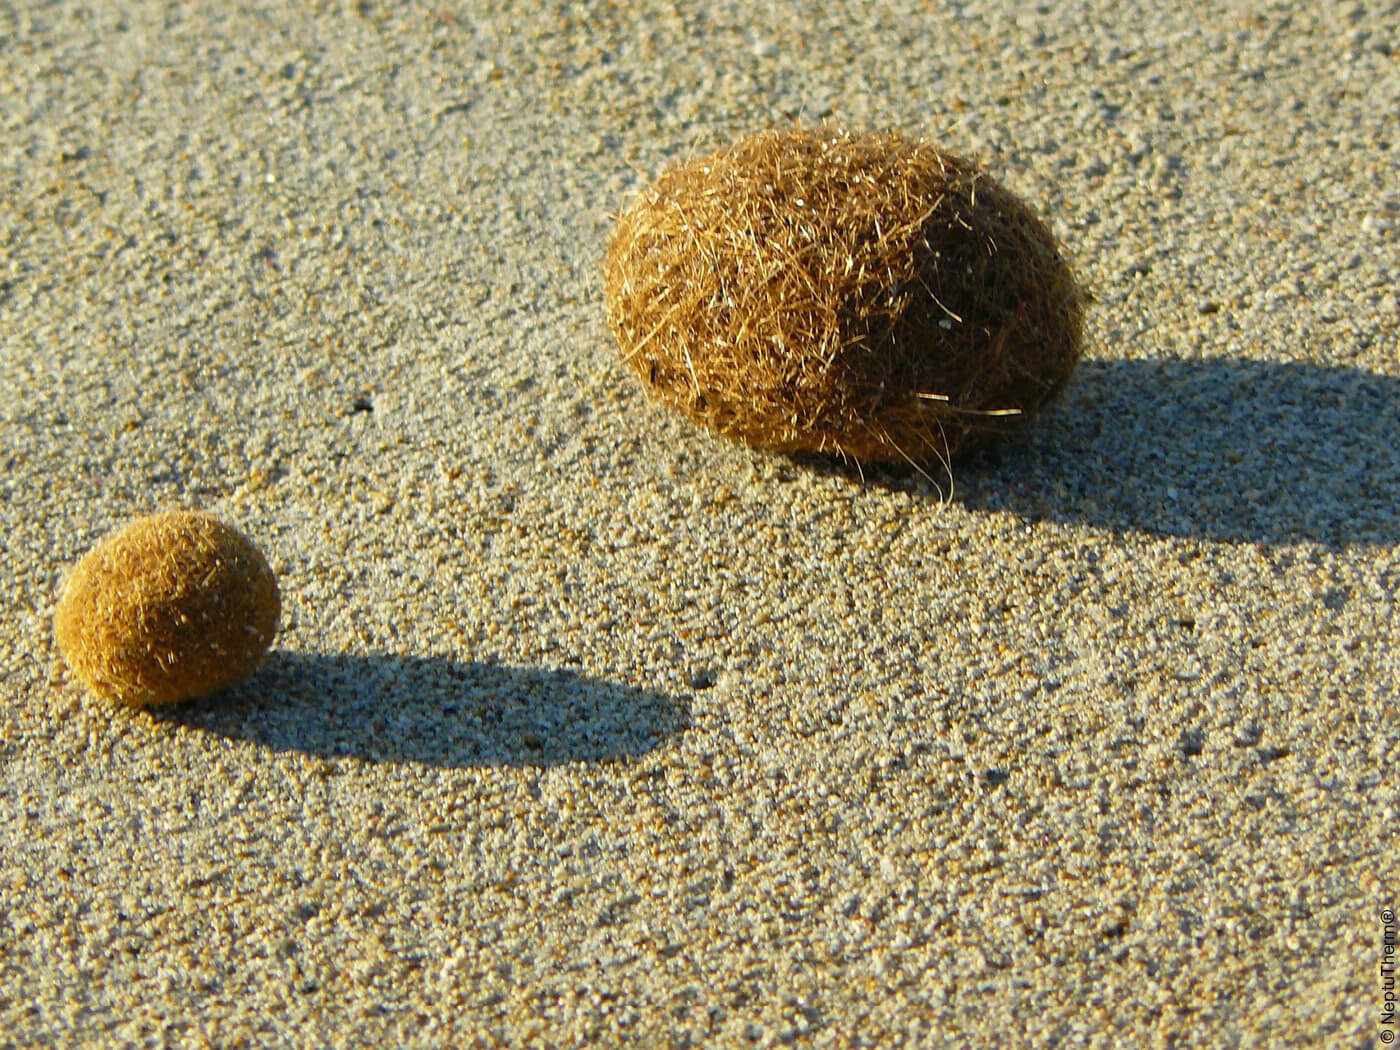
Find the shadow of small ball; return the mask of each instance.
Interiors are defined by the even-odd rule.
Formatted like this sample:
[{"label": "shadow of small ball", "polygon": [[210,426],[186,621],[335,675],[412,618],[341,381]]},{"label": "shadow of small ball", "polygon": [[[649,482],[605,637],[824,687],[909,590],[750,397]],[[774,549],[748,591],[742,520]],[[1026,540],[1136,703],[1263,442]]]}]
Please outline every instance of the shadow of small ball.
[{"label": "shadow of small ball", "polygon": [[945,462],[959,451],[1021,425],[1064,386],[1080,354],[1083,296],[1048,227],[1026,203],[967,160],[899,134],[858,133],[822,128],[762,132],[666,172],[620,217],[609,244],[604,276],[607,311],[624,359],[662,402],[725,436],[775,452],[833,454],[860,462]]},{"label": "shadow of small ball", "polygon": [[165,705],[213,693],[242,679],[257,666],[274,637],[280,614],[280,596],[275,576],[259,549],[242,533],[204,512],[175,511],[140,518],[104,540],[79,561],[65,583],[54,618],[57,644],[73,674],[96,696],[131,708]]}]

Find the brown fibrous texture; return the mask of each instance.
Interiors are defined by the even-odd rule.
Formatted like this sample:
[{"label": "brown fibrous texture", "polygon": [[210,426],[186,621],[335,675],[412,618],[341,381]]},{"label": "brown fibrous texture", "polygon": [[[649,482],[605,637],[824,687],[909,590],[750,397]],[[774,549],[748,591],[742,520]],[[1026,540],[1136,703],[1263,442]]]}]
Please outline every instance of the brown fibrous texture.
[{"label": "brown fibrous texture", "polygon": [[942,462],[984,438],[1016,428],[1064,386],[1080,354],[1083,296],[1049,229],[1028,205],[965,159],[896,133],[854,133],[822,128],[762,132],[664,173],[619,219],[609,244],[604,275],[607,310],[624,359],[662,401],[725,436],[772,451],[833,453],[859,462]]},{"label": "brown fibrous texture", "polygon": [[55,637],[69,668],[95,695],[122,705],[137,707],[164,705],[216,692],[243,678],[256,667],[272,641],[280,614],[280,596],[275,576],[261,552],[247,536],[204,512],[175,511],[140,518],[101,542],[78,562],[65,584],[55,615]]}]

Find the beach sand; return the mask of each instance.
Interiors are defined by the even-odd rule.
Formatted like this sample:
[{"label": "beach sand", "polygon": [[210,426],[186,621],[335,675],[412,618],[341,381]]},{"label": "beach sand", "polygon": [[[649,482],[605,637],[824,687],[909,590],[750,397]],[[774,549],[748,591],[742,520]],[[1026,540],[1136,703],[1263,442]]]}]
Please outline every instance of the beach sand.
[{"label": "beach sand", "polygon": [[[0,760],[0,1046],[58,1046],[1340,1046],[1382,1046],[1382,911],[1396,907],[1400,649],[1400,47],[1396,5],[1076,4],[388,3],[9,5],[0,10]],[[973,156],[1045,214],[1091,292],[1085,359],[1060,402],[1026,436],[958,464],[951,479],[765,456],[718,439],[655,406],[618,361],[603,315],[600,265],[613,215],[661,169],[753,129],[796,122],[901,129]],[[50,618],[65,571],[109,530],[169,506],[207,508],[259,541],[283,588],[284,625],[262,670],[227,694],[155,714],[118,712],[82,694],[54,650]]]}]

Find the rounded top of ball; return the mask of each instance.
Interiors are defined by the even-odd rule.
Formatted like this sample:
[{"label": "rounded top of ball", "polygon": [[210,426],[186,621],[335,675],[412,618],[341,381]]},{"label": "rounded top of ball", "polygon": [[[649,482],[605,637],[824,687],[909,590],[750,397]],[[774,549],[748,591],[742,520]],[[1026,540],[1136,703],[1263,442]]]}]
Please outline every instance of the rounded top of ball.
[{"label": "rounded top of ball", "polygon": [[259,662],[273,639],[280,614],[280,597],[275,577],[262,553],[247,536],[206,512],[174,511],[141,518],[103,540],[80,560],[66,580],[55,615],[55,637],[68,666],[89,690],[100,697],[127,706],[164,705],[212,693],[246,676]]},{"label": "rounded top of ball", "polygon": [[1080,353],[1083,297],[1048,228],[1025,203],[967,160],[896,133],[853,133],[823,128],[763,132],[664,173],[620,218],[609,245],[604,277],[608,313],[624,358],[662,400],[720,433],[773,451],[834,453],[861,461],[940,461],[983,437],[1012,429],[1062,388]]}]

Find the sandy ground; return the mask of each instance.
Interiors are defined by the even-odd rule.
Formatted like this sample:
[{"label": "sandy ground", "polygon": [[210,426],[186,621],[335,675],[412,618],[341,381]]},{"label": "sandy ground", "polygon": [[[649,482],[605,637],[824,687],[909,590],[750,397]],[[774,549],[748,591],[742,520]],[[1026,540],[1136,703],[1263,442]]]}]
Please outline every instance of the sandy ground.
[{"label": "sandy ground", "polygon": [[[0,761],[0,1046],[931,1046],[1382,1046],[1381,912],[1396,907],[1400,648],[1400,6],[1392,4],[850,3],[51,4],[0,2]],[[657,170],[745,131],[798,119],[906,129],[973,155],[1045,212],[1094,294],[1086,359],[1063,400],[1028,437],[959,465],[953,484],[763,456],[713,438],[655,408],[617,362],[602,312],[599,267],[610,217]],[[81,695],[54,652],[49,621],[64,570],[98,538],[133,516],[170,505],[207,507],[259,539],[282,582],[286,623],[263,670],[235,691],[163,715],[123,715]]]}]

